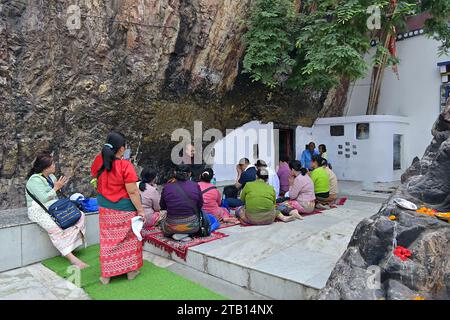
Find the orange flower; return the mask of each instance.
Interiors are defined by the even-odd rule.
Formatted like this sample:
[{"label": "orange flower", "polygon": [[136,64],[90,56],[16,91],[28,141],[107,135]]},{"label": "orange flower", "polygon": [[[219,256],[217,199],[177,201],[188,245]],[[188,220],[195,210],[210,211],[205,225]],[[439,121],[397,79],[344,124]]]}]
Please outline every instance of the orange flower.
[{"label": "orange flower", "polygon": [[394,215],[390,215],[389,218],[391,221],[396,220],[396,216]]},{"label": "orange flower", "polygon": [[421,209],[416,210],[416,212],[428,215],[430,216],[434,216],[437,211],[437,210],[432,209],[424,207],[419,208]]},{"label": "orange flower", "polygon": [[425,300],[425,297],[421,296],[416,296],[412,299],[415,300]]}]

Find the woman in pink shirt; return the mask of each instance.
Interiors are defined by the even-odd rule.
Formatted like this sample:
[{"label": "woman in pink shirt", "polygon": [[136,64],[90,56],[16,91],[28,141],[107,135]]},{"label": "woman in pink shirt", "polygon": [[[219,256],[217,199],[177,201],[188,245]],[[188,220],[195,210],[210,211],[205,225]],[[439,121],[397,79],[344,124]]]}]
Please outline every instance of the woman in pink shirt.
[{"label": "woman in pink shirt", "polygon": [[289,179],[291,176],[291,170],[288,163],[289,163],[289,158],[285,156],[281,156],[280,159],[279,167],[277,171],[277,174],[279,178],[280,182],[280,194],[279,192],[280,197],[284,196],[285,193],[289,191]]},{"label": "woman in pink shirt", "polygon": [[212,184],[211,181],[214,175],[212,168],[207,168],[203,170],[200,176],[200,181],[198,184],[202,192],[203,202],[203,206],[202,208],[204,211],[213,215],[220,221],[227,222],[237,222],[236,218],[230,215],[230,214],[226,208],[220,207],[222,198],[221,194],[214,184]]},{"label": "woman in pink shirt", "polygon": [[289,191],[289,197],[291,200],[288,202],[301,213],[310,213],[314,211],[315,205],[315,200],[314,185],[305,168],[302,168],[301,161],[296,160],[289,162],[289,166],[291,170],[291,176],[289,180],[290,184]]},{"label": "woman in pink shirt", "polygon": [[156,178],[156,172],[148,168],[144,168],[141,174],[141,180],[139,184],[139,189],[140,189],[142,205],[144,210],[145,218],[146,216],[145,223],[146,226],[154,226],[165,217],[165,212],[161,213],[160,202],[161,194],[157,191],[155,182]]}]

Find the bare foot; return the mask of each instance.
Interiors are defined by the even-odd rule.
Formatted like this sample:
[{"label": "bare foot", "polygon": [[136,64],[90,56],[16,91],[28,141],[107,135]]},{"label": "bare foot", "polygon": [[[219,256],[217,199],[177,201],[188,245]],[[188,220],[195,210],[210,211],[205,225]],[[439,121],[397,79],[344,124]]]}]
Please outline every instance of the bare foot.
[{"label": "bare foot", "polygon": [[106,277],[100,277],[99,279],[102,284],[105,285],[109,284],[110,282],[111,277],[110,279],[110,277],[104,278]]},{"label": "bare foot", "polygon": [[136,271],[132,271],[128,273],[127,272],[127,276],[128,280],[132,280],[136,278],[140,273],[140,271],[138,270],[134,270]]},{"label": "bare foot", "polygon": [[233,217],[225,217],[227,218],[223,218],[223,222],[228,223],[237,223],[239,220],[237,218]]},{"label": "bare foot", "polygon": [[321,210],[327,210],[328,208],[322,204],[321,203],[317,203],[315,207],[316,209]]},{"label": "bare foot", "polygon": [[290,210],[289,215],[295,217],[296,219],[303,220],[303,217],[299,214],[298,210],[295,209],[291,211]]},{"label": "bare foot", "polygon": [[70,261],[71,264],[76,266],[81,269],[84,269],[90,266],[88,265],[79,259],[71,253],[67,255],[66,254],[66,258]]},{"label": "bare foot", "polygon": [[297,219],[293,216],[285,216],[281,214],[280,214],[276,217],[280,220],[287,223],[288,222],[290,222],[295,220]]},{"label": "bare foot", "polygon": [[83,269],[88,268],[89,266],[89,265],[81,261],[78,263],[73,264],[76,265],[78,268]]}]

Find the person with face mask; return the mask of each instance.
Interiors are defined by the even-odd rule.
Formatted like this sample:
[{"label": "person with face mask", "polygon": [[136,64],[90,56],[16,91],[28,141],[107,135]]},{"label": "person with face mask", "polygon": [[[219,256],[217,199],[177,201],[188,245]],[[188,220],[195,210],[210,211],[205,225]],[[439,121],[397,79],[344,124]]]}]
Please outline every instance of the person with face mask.
[{"label": "person with face mask", "polygon": [[110,132],[100,154],[97,155],[91,167],[91,176],[97,179],[97,197],[99,209],[100,241],[100,261],[102,273],[100,280],[103,284],[109,284],[111,277],[126,274],[129,280],[134,279],[139,273],[139,269],[143,266],[142,253],[142,243],[132,231],[132,217],[141,216],[145,223],[145,215],[141,200],[140,192],[136,183],[139,179],[131,162],[123,158],[126,148],[126,141],[122,134],[115,132]]}]

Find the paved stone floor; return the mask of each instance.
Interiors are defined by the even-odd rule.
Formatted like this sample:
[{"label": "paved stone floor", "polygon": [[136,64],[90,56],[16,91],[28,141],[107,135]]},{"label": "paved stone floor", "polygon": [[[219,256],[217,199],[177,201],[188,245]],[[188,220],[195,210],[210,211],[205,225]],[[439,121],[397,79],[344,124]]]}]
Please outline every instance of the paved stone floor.
[{"label": "paved stone floor", "polygon": [[[316,289],[323,287],[336,262],[344,251],[356,226],[361,220],[374,214],[378,211],[382,203],[397,184],[376,184],[369,188],[360,183],[340,182],[341,194],[351,197],[344,206],[325,211],[321,214],[307,217],[303,220],[285,224],[277,223],[270,226],[250,227],[245,228],[238,226],[221,230],[231,236],[223,239],[191,248],[192,252],[225,260],[230,263],[272,274],[280,278],[301,283]],[[70,282],[65,280],[39,263],[25,267],[0,273],[0,299],[5,300],[13,299],[54,300],[79,299],[89,299],[85,292]],[[145,251],[144,258],[161,267],[167,268],[208,288],[230,298],[243,300],[248,299],[267,299],[266,295],[257,293],[214,276],[196,270],[184,264]]]},{"label": "paved stone floor", "polygon": [[[287,223],[277,223],[267,226],[243,227],[238,226],[219,230],[231,236],[219,240],[191,248],[192,252],[223,261],[247,269],[295,282],[314,289],[321,289],[325,284],[335,264],[345,250],[356,226],[360,221],[377,213],[381,207],[381,202],[364,202],[352,200],[348,200],[344,206],[324,211],[320,214],[305,217],[304,220]],[[283,297],[283,288],[271,288],[272,296]],[[235,273],[231,271],[230,276]],[[211,269],[208,264],[207,269]]]},{"label": "paved stone floor", "polygon": [[[61,278],[55,273],[39,263],[29,266],[1,273],[0,274],[0,300],[90,300],[89,296],[80,288],[76,286],[71,282]],[[168,259],[152,254],[148,252],[144,252],[144,258],[158,266],[169,270],[202,285],[207,288],[224,296],[239,300],[265,300],[267,298],[225,281],[205,274]]]},{"label": "paved stone floor", "polygon": [[72,283],[59,277],[59,276],[39,263],[32,265],[1,273],[0,276],[0,299],[3,300],[85,300],[89,298],[83,290]]}]

